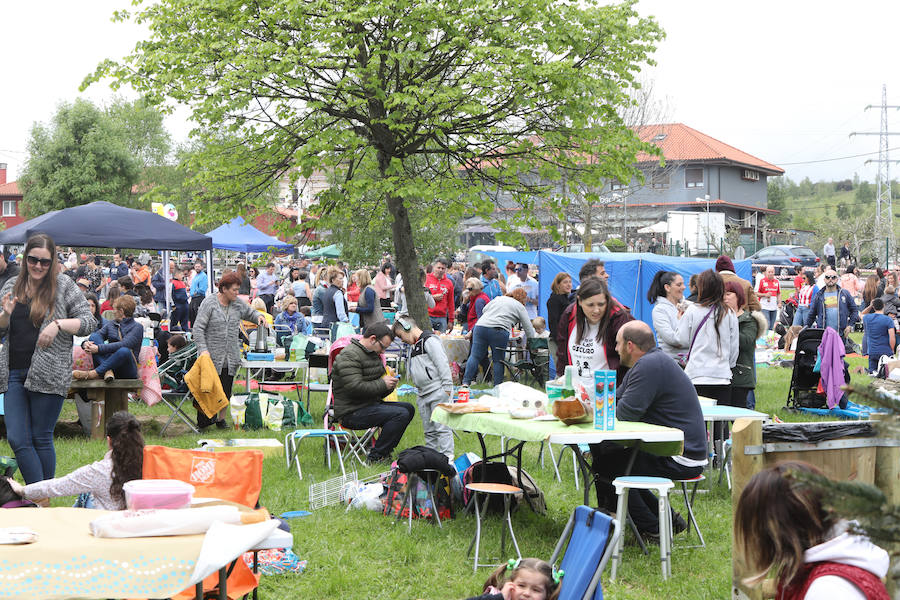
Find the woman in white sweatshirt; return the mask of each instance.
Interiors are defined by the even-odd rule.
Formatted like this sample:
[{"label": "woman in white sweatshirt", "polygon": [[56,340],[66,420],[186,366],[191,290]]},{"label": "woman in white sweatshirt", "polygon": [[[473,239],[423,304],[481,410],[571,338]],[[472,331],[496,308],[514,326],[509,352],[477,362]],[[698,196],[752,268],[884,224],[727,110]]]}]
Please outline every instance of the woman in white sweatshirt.
[{"label": "woman in white sweatshirt", "polygon": [[821,488],[798,481],[804,475],[822,475],[821,471],[809,464],[797,461],[785,461],[756,474],[742,491],[734,516],[734,531],[735,547],[752,574],[743,580],[746,585],[758,585],[768,576],[774,576],[778,586],[776,598],[780,600],[888,600],[889,596],[881,580],[888,571],[889,557],[886,551],[870,542],[867,537],[848,532],[848,522],[840,519],[823,506]]},{"label": "woman in white sweatshirt", "polygon": [[[679,344],[687,349],[688,356],[685,371],[700,396],[715,399],[717,404],[728,404],[731,395],[730,384],[732,377],[732,369],[735,365],[739,354],[739,329],[737,316],[724,303],[724,282],[721,276],[713,270],[707,270],[699,274],[697,281],[698,301],[687,308],[679,321],[676,331],[676,338]],[[722,439],[722,423],[716,422],[715,427],[715,439]]]}]

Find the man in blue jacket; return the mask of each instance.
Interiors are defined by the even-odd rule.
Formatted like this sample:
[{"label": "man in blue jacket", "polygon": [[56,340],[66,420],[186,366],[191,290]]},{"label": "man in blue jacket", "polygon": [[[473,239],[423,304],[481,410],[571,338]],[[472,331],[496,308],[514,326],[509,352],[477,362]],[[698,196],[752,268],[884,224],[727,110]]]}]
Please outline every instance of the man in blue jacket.
[{"label": "man in blue jacket", "polygon": [[82,343],[82,349],[93,355],[94,369],[89,371],[77,370],[73,371],[73,378],[79,380],[103,378],[108,381],[116,377],[126,379],[136,379],[139,354],[142,345],[144,329],[142,325],[134,320],[133,316],[136,305],[133,296],[123,295],[116,299],[113,305],[116,315],[115,320],[108,320],[101,329],[90,335],[89,339]]},{"label": "man in blue jacket", "polygon": [[836,330],[842,339],[846,340],[854,325],[859,319],[859,312],[853,296],[847,291],[838,286],[838,274],[832,269],[827,269],[824,275],[825,285],[813,298],[810,304],[809,311],[805,325],[811,327],[821,328],[830,327]]}]

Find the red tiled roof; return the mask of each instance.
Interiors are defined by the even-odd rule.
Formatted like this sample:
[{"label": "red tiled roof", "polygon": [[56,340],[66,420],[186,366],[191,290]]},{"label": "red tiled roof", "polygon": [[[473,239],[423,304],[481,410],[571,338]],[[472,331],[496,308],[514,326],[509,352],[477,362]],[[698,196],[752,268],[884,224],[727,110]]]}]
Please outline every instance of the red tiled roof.
[{"label": "red tiled roof", "polygon": [[[727,161],[762,170],[774,175],[780,175],[784,173],[783,169],[680,123],[672,124],[657,124],[638,127],[636,131],[641,141],[653,143],[661,149],[666,161]],[[638,154],[637,163],[657,161],[656,157],[645,154]],[[654,140],[655,137],[665,135],[664,139]]]},{"label": "red tiled roof", "polygon": [[22,196],[22,193],[19,189],[16,181],[13,181],[0,185],[0,196]]}]

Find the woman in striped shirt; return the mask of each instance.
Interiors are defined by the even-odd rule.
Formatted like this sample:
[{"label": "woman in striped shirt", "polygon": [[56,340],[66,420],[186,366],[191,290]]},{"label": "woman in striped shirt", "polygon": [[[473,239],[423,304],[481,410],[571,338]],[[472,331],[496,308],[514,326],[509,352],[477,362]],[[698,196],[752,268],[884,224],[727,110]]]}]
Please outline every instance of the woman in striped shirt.
[{"label": "woman in striped shirt", "polygon": [[813,272],[807,271],[804,274],[805,282],[797,293],[798,299],[798,307],[794,315],[793,325],[804,326],[806,322],[810,309],[810,304],[812,299],[818,291],[818,289]]}]

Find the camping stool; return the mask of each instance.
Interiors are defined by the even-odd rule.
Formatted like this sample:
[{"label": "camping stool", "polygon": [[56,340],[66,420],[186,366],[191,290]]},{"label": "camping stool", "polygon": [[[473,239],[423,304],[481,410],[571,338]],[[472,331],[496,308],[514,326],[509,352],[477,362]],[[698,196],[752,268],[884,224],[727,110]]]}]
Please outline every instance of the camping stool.
[{"label": "camping stool", "polygon": [[[504,507],[504,518],[506,519],[512,542],[515,549],[517,558],[522,558],[513,530],[510,511],[511,496],[524,493],[522,489],[516,486],[504,484],[483,482],[485,483],[469,483],[465,487],[473,493],[473,502],[476,513],[476,532],[467,552],[467,558],[471,553],[473,546],[475,550],[473,571],[477,571],[477,567],[494,567],[500,564],[479,564],[479,557],[481,530],[481,513],[486,511],[491,495],[496,494],[502,495]],[[505,555],[505,529],[501,528],[500,561]],[[484,501],[479,508],[478,494],[484,494]]]},{"label": "camping stool", "polygon": [[[675,487],[670,479],[658,477],[638,476],[625,476],[614,479],[612,483],[618,496],[616,516],[621,528],[624,524],[627,513],[628,499],[628,490],[632,489],[656,491],[659,497],[659,516],[660,556],[663,579],[666,580],[671,574],[672,528],[671,510],[668,495],[669,490]],[[624,544],[624,534],[617,539],[617,546],[613,554],[612,560],[610,581],[615,581],[618,566],[621,561]]]},{"label": "camping stool", "polygon": [[331,465],[331,446],[334,445],[334,450],[337,455],[341,469],[342,475],[346,475],[339,443],[339,436],[349,440],[349,432],[342,430],[318,429],[299,429],[288,433],[285,437],[284,443],[287,468],[290,469],[292,460],[295,463],[299,478],[302,479],[302,473],[300,465],[298,447],[300,441],[305,438],[310,437],[324,438],[325,446],[325,453],[327,465],[330,471]]},{"label": "camping stool", "polygon": [[434,493],[434,488],[440,477],[440,472],[434,469],[422,469],[407,474],[407,484],[405,494],[400,504],[401,509],[397,512],[395,523],[399,521],[402,515],[402,507],[408,503],[409,507],[408,523],[409,531],[411,532],[412,521],[416,503],[416,485],[419,480],[423,481],[426,489],[428,498],[431,502],[434,518],[431,525],[437,524],[441,529],[442,526]]},{"label": "camping stool", "polygon": [[[694,498],[700,483],[706,479],[702,473],[696,477],[687,479],[674,479],[673,482],[680,484],[686,509],[688,513],[688,524],[687,535],[690,535],[691,524],[696,531],[700,542],[699,546],[684,546],[687,547],[705,547],[705,542],[692,509]],[[687,492],[687,485],[691,483],[693,484],[689,499]]]}]

